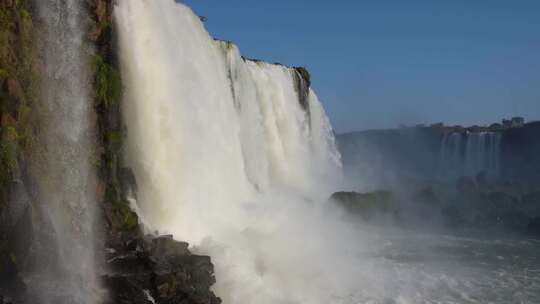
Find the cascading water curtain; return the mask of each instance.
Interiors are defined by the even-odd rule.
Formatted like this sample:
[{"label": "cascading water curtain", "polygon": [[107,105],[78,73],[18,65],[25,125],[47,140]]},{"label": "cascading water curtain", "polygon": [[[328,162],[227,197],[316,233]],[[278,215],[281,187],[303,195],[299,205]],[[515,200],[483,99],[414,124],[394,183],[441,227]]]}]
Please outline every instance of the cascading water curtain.
[{"label": "cascading water curtain", "polygon": [[[88,17],[84,9],[85,5],[83,0],[38,0],[37,5],[39,21],[43,26],[40,41],[45,68],[45,76],[43,82],[43,110],[40,114],[40,121],[43,130],[40,155],[42,163],[39,183],[42,212],[52,225],[54,244],[43,244],[44,249],[50,250],[56,244],[56,260],[47,265],[43,265],[42,275],[48,276],[29,283],[31,288],[37,291],[40,303],[66,303],[89,304],[98,302],[98,289],[94,248],[95,210],[97,203],[95,194],[97,177],[95,167],[92,163],[94,158],[95,126],[93,119],[93,106],[90,93],[91,81],[89,72],[90,50],[85,41],[85,23]],[[42,257],[38,264],[45,264],[46,258]]]},{"label": "cascading water curtain", "polygon": [[[228,303],[355,303],[360,300],[359,283],[370,293],[380,295],[384,289],[381,279],[367,278],[364,274],[372,272],[371,266],[360,263],[354,252],[359,250],[359,244],[349,241],[358,237],[326,202],[341,177],[340,157],[335,145],[332,129],[315,92],[298,92],[297,71],[283,66],[243,59],[234,44],[212,40],[197,16],[190,9],[171,0],[131,0],[119,2],[115,10],[120,46],[122,74],[125,86],[123,110],[128,129],[127,148],[127,163],[133,168],[138,184],[137,202],[141,218],[155,230],[192,243],[193,251],[210,255],[215,263],[217,281],[214,291]],[[301,102],[300,94],[306,97],[305,104]]]}]

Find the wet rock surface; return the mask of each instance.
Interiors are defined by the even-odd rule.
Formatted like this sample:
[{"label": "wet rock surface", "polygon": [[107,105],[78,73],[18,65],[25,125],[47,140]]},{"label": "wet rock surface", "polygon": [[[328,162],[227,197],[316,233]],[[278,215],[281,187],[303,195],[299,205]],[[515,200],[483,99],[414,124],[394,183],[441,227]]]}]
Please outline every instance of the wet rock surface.
[{"label": "wet rock surface", "polygon": [[11,299],[6,297],[0,296],[0,304],[13,304],[12,300]]},{"label": "wet rock surface", "polygon": [[222,303],[209,288],[215,283],[213,266],[208,256],[193,255],[188,249],[188,243],[173,240],[172,236],[144,236],[140,233],[134,232],[123,232],[110,239],[107,249],[107,273],[102,277],[104,285],[109,290],[109,303],[131,303],[135,304],[144,303],[173,304],[177,303],[210,304]]},{"label": "wet rock surface", "polygon": [[528,225],[527,229],[528,229],[529,234],[530,234],[535,237],[540,238],[540,217],[535,217],[537,218],[532,219]]},{"label": "wet rock surface", "polygon": [[355,192],[335,192],[330,198],[330,200],[343,207],[348,214],[357,215],[361,216],[365,220],[370,220],[378,216],[389,215],[394,216],[396,211],[396,204],[394,194],[389,191],[376,191],[374,192],[363,193]]}]

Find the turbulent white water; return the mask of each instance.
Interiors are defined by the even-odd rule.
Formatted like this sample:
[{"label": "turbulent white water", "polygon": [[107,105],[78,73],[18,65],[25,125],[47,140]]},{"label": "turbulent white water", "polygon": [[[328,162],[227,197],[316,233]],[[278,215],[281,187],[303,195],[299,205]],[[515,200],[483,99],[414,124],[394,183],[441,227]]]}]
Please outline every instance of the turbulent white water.
[{"label": "turbulent white water", "polygon": [[[200,20],[190,9],[171,0],[125,0],[118,3],[115,14],[119,36],[121,65],[125,89],[123,109],[128,129],[127,159],[137,178],[138,190],[136,202],[139,214],[148,228],[163,233],[172,233],[177,239],[189,241],[196,252],[210,255],[216,267],[217,282],[214,289],[226,304],[239,303],[267,304],[318,303],[483,303],[491,301],[503,303],[514,295],[527,304],[539,286],[537,257],[532,253],[539,247],[536,243],[510,243],[524,250],[503,246],[498,243],[395,233],[355,225],[342,221],[339,212],[324,203],[329,195],[340,183],[340,156],[336,149],[330,124],[316,95],[310,90],[306,105],[301,105],[297,71],[287,67],[242,59],[236,46],[226,42],[213,40],[205,30]],[[511,259],[516,263],[500,264],[501,259]],[[523,272],[523,264],[533,265]]]},{"label": "turbulent white water", "polygon": [[[174,234],[176,238],[189,241],[201,252],[212,255],[219,279],[215,289],[226,303],[326,303],[333,297],[339,296],[340,283],[337,263],[329,263],[329,259],[338,258],[331,251],[339,251],[328,244],[330,238],[337,238],[335,227],[325,224],[323,204],[340,177],[340,158],[335,146],[331,127],[316,94],[309,91],[307,112],[300,103],[293,68],[242,59],[237,48],[228,42],[214,41],[204,29],[198,17],[186,7],[170,1],[122,1],[115,10],[119,30],[123,73],[126,84],[125,112],[128,129],[128,157],[139,184],[138,200],[143,218],[156,230]],[[347,267],[344,258],[342,266]]]},{"label": "turbulent white water", "polygon": [[39,176],[37,202],[45,221],[51,223],[53,231],[49,233],[44,226],[40,226],[40,231],[35,232],[38,236],[33,250],[37,250],[37,278],[29,278],[30,293],[38,297],[40,303],[68,303],[85,304],[96,303],[97,279],[94,246],[95,209],[97,205],[97,200],[95,195],[97,174],[93,164],[94,154],[95,128],[90,87],[91,82],[88,66],[90,59],[89,49],[85,42],[85,21],[87,17],[82,0],[41,0],[36,2],[41,29],[40,42],[43,54],[45,73],[43,84],[43,106],[40,110],[40,123],[43,130],[41,141],[35,154],[36,175]]}]

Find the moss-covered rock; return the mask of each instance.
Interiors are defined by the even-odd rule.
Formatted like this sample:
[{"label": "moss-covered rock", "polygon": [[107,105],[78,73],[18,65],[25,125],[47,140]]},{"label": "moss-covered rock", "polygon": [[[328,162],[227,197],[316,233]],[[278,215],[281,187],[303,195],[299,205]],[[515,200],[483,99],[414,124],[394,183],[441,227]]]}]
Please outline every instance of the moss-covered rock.
[{"label": "moss-covered rock", "polygon": [[122,92],[122,85],[119,72],[109,63],[105,61],[103,57],[99,54],[94,57],[94,74],[95,72],[94,85],[95,93],[97,102],[107,107],[111,106],[114,102],[119,102]]},{"label": "moss-covered rock", "polygon": [[13,176],[20,176],[19,160],[25,159],[24,155],[31,145],[35,127],[31,119],[32,106],[36,104],[39,90],[39,75],[37,65],[38,58],[34,43],[32,17],[28,10],[28,2],[23,0],[12,1],[0,0],[0,114],[1,118],[0,139],[0,182],[5,184],[2,188],[6,190],[5,183],[9,182]]},{"label": "moss-covered rock", "polygon": [[19,253],[26,252],[29,247],[29,236],[25,234],[21,238],[20,232],[29,230],[31,223],[27,220],[20,220],[23,215],[25,219],[29,219],[28,207],[28,196],[23,182],[29,174],[26,169],[33,138],[36,131],[35,120],[31,118],[37,111],[36,107],[39,103],[39,61],[33,35],[33,24],[28,1],[22,0],[0,0],[0,293],[16,297],[24,288],[24,284],[18,275],[26,257]]}]

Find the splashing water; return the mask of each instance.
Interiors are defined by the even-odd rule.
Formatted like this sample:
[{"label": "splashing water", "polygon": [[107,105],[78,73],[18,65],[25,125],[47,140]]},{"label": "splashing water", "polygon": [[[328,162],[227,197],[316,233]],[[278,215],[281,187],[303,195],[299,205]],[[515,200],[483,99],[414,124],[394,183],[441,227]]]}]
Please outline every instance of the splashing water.
[{"label": "splashing water", "polygon": [[211,39],[198,18],[187,7],[168,1],[124,1],[115,9],[119,27],[123,74],[126,81],[125,115],[128,126],[129,163],[133,166],[139,185],[138,202],[144,219],[161,232],[168,232],[195,245],[198,251],[213,255],[219,280],[215,290],[228,302],[284,303],[297,302],[324,303],[333,295],[322,288],[329,284],[336,285],[338,281],[335,265],[323,262],[333,249],[327,244],[336,230],[324,228],[323,203],[340,177],[340,161],[329,122],[315,94],[308,91],[308,112],[302,107],[295,82],[295,70],[287,67],[242,59],[235,45]]},{"label": "splashing water", "polygon": [[[340,212],[324,203],[341,182],[341,166],[331,127],[320,103],[313,92],[299,92],[297,71],[283,66],[242,59],[234,44],[212,40],[199,19],[190,9],[171,0],[131,0],[118,2],[115,13],[119,33],[122,73],[126,89],[123,109],[128,129],[127,161],[134,170],[138,183],[137,204],[140,216],[151,228],[190,242],[196,252],[211,255],[216,267],[216,293],[227,303],[325,303],[471,303],[485,296],[495,301],[504,300],[521,287],[520,297],[527,300],[540,282],[533,280],[524,289],[518,282],[508,291],[508,280],[495,277],[491,268],[463,262],[474,254],[467,251],[473,243],[485,254],[494,253],[493,245],[452,238],[444,239],[413,235],[397,236],[342,221]],[[503,269],[504,275],[521,280],[523,274],[518,267],[514,269]],[[485,261],[499,271],[498,257]],[[530,278],[539,270],[535,265],[525,277]],[[538,247],[536,243],[526,243],[531,253]],[[303,93],[307,94],[307,105],[301,102]],[[490,285],[497,290],[488,295]]]}]

